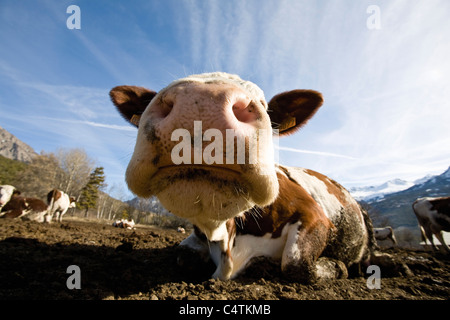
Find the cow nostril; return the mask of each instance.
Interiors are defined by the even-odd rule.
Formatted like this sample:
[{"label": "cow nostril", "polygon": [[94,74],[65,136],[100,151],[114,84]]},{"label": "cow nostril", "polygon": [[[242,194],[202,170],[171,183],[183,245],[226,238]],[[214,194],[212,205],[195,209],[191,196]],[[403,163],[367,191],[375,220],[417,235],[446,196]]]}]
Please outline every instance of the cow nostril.
[{"label": "cow nostril", "polygon": [[247,123],[253,121],[255,117],[254,109],[254,105],[252,101],[251,100],[249,104],[248,101],[238,100],[240,101],[235,102],[232,109],[235,116],[240,122],[244,122]]},{"label": "cow nostril", "polygon": [[163,118],[167,117],[173,109],[174,103],[172,100],[164,100],[162,104],[160,110],[160,116]]}]

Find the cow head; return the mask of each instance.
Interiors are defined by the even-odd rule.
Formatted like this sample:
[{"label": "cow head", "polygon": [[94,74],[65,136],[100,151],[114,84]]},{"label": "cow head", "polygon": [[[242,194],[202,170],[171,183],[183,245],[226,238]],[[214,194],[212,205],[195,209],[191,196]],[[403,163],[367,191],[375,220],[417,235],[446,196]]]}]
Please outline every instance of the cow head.
[{"label": "cow head", "polygon": [[71,197],[73,196],[69,197],[69,203],[70,201],[69,208],[76,208],[76,201],[75,197]]},{"label": "cow head", "polygon": [[8,203],[13,195],[20,195],[21,192],[19,191],[14,187],[10,185],[3,185],[1,186],[0,187],[0,209],[7,203]]},{"label": "cow head", "polygon": [[157,93],[141,87],[129,86],[119,86],[112,89],[109,96],[124,118],[139,129],[134,152],[127,169],[126,180],[131,191],[141,197],[157,196],[165,207],[176,215],[187,219],[204,230],[213,229],[227,220],[255,206],[266,206],[273,202],[279,193],[273,153],[272,136],[274,129],[280,136],[293,133],[306,123],[323,103],[321,94],[311,90],[295,90],[278,94],[267,103],[261,89],[251,82],[242,80],[237,76],[224,73],[209,73],[191,76],[175,81]]}]

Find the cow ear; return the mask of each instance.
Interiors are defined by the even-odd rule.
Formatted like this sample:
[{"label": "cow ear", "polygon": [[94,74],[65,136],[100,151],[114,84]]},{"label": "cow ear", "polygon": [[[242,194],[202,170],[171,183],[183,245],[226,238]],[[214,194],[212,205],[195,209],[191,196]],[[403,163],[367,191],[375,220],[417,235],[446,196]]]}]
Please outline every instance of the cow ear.
[{"label": "cow ear", "polygon": [[313,90],[294,90],[281,93],[273,97],[268,104],[269,111],[269,115],[271,119],[273,129],[279,129],[279,135],[286,135],[294,133],[307,123],[308,120],[313,116],[323,103],[323,98],[321,93]]},{"label": "cow ear", "polygon": [[143,113],[150,102],[157,93],[142,87],[134,86],[118,86],[113,88],[110,92],[110,96],[112,101],[118,110],[125,119],[138,128],[140,118]]}]

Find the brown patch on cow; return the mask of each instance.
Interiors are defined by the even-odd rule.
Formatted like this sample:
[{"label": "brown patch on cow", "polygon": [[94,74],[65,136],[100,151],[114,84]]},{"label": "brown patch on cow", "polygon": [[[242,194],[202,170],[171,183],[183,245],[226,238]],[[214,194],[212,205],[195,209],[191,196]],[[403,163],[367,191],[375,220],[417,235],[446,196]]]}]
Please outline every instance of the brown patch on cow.
[{"label": "brown patch on cow", "polygon": [[59,190],[55,189],[52,189],[47,195],[47,203],[50,204],[52,199],[53,198],[55,202],[56,201],[61,198],[62,194]]},{"label": "brown patch on cow", "polygon": [[430,202],[432,206],[431,210],[435,210],[439,213],[447,216],[450,217],[450,197],[446,197],[444,198],[440,198],[428,201]]},{"label": "brown patch on cow", "polygon": [[[434,210],[438,212],[438,214],[435,218],[436,222],[437,223],[441,226],[444,231],[449,231],[450,229],[450,223],[447,218],[450,218],[450,197],[446,197],[444,198],[440,198],[432,200],[429,201],[432,206],[430,210]],[[442,217],[442,216],[446,216],[447,217]]]},{"label": "brown patch on cow", "polygon": [[236,234],[236,224],[234,219],[229,219],[226,223],[227,232],[228,236],[227,250],[227,254],[231,259],[231,249],[233,245],[234,241],[234,237]]},{"label": "brown patch on cow", "polygon": [[322,209],[303,187],[288,178],[282,174],[277,173],[280,189],[279,195],[273,204],[263,208],[254,207],[250,211],[245,212],[243,216],[234,218],[237,234],[249,234],[257,236],[262,236],[267,233],[271,233],[273,238],[280,237],[284,226],[288,223],[292,224],[298,221],[302,223],[301,228],[310,231],[323,227],[327,232],[335,227],[326,216]]}]

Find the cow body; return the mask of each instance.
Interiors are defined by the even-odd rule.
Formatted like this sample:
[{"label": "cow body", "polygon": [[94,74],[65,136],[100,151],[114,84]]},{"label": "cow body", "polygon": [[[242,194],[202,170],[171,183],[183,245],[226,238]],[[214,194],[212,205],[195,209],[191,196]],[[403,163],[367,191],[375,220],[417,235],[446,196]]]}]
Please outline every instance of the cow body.
[{"label": "cow body", "polygon": [[[345,189],[334,181],[316,172],[307,169],[283,167],[275,164],[273,157],[272,129],[281,136],[295,132],[311,118],[323,102],[321,94],[311,90],[293,90],[276,95],[267,103],[261,90],[256,85],[237,76],[221,73],[193,75],[176,81],[158,93],[139,87],[122,86],[112,89],[110,96],[122,115],[139,129],[134,153],[127,169],[126,180],[131,190],[139,196],[146,197],[156,194],[164,206],[174,214],[187,219],[195,226],[193,233],[179,245],[196,250],[201,256],[212,259],[218,267],[212,277],[223,279],[233,278],[243,270],[251,258],[262,255],[281,259],[282,270],[288,275],[306,281],[313,281],[319,278],[331,278],[346,274],[346,268],[369,258],[374,242],[370,219]],[[245,162],[239,162],[239,148],[243,150]],[[203,141],[214,141],[203,146]],[[246,141],[240,148],[239,141]],[[257,141],[255,148],[251,141]]]},{"label": "cow body", "polygon": [[256,207],[228,221],[226,225],[228,242],[209,242],[198,228],[179,245],[190,247],[202,252],[202,257],[208,257],[207,251],[211,251],[211,257],[218,268],[212,277],[224,279],[234,278],[245,268],[253,257],[264,256],[281,260],[281,267],[285,274],[294,279],[309,281],[346,276],[347,268],[362,261],[368,260],[370,255],[368,242],[370,238],[365,222],[367,218],[356,202],[345,189],[334,181],[316,172],[307,169],[278,166],[277,174],[280,187],[280,195],[273,204],[262,208]]},{"label": "cow body", "polygon": [[390,227],[378,228],[374,228],[374,235],[377,240],[379,240],[383,241],[388,239],[391,240],[394,245],[398,244],[397,243],[392,227],[388,226]]},{"label": "cow body", "polygon": [[418,220],[422,236],[422,240],[426,243],[426,239],[428,239],[432,246],[433,250],[437,249],[434,244],[433,233],[447,252],[450,252],[449,246],[445,243],[442,233],[442,231],[450,232],[450,197],[443,197],[435,198],[427,197],[417,199],[413,204],[413,210]]},{"label": "cow body", "polygon": [[13,195],[8,202],[2,207],[0,216],[4,218],[20,218],[26,220],[31,220],[39,222],[44,222],[45,218],[44,218],[47,213],[47,206],[42,200],[35,198],[22,197],[17,195]]},{"label": "cow body", "polygon": [[47,222],[51,222],[52,218],[56,213],[56,220],[61,223],[63,215],[67,212],[69,208],[75,208],[76,205],[75,198],[70,196],[61,190],[54,189],[47,194],[48,213],[46,217]]},{"label": "cow body", "polygon": [[127,219],[121,219],[113,222],[113,226],[118,228],[122,228],[131,230],[134,229],[135,224],[134,219],[130,220],[130,221]]}]

